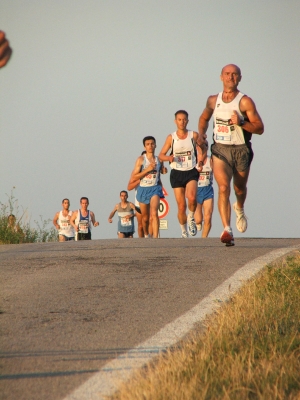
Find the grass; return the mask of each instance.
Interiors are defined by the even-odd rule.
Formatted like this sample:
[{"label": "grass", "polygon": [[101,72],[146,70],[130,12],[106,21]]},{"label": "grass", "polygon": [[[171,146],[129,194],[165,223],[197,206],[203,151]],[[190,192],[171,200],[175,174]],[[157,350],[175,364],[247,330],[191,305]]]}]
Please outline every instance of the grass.
[{"label": "grass", "polygon": [[5,203],[0,202],[0,244],[14,244],[25,243],[42,242],[57,241],[58,236],[55,228],[53,227],[48,228],[48,225],[51,221],[51,219],[45,220],[40,215],[40,221],[35,221],[35,227],[30,226],[27,210],[20,212],[20,207],[18,206],[18,202],[13,193],[15,188],[13,188],[10,195],[7,195],[8,199]]},{"label": "grass", "polygon": [[111,399],[118,400],[137,400],[222,399],[235,400],[251,399],[272,400],[300,399],[300,253],[277,265],[267,266],[257,278],[249,282],[227,303],[217,312],[206,321],[206,330],[193,333],[192,337],[161,356],[134,375],[130,381],[122,385],[120,389]]}]

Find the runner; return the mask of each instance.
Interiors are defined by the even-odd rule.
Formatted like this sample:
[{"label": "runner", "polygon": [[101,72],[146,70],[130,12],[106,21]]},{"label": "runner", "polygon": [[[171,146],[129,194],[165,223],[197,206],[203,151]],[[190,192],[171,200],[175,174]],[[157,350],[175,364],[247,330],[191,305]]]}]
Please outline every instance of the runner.
[{"label": "runner", "polygon": [[99,226],[99,222],[96,222],[94,213],[88,209],[89,201],[87,197],[82,197],[80,200],[81,209],[74,211],[70,219],[70,224],[74,227],[76,234],[76,240],[91,240],[91,232],[92,226],[96,227]]},{"label": "runner", "polygon": [[207,150],[208,144],[206,140],[206,143],[201,146],[203,156],[203,160],[204,164],[202,170],[199,175],[197,194],[197,207],[195,213],[195,221],[197,226],[197,230],[201,231],[202,228],[202,238],[206,238],[211,230],[212,222],[212,216],[214,204],[213,176],[212,167],[212,162],[211,158],[207,154]]},{"label": "runner", "polygon": [[[136,216],[138,223],[138,234],[139,238],[144,238],[144,233],[142,220],[142,216],[140,208],[140,205],[136,198],[137,190],[137,186],[138,186],[140,182],[139,178],[138,180],[134,180],[132,177],[132,173],[129,182],[127,188],[129,191],[134,189],[135,191],[135,206]],[[151,219],[150,217],[149,224],[149,235],[153,234],[152,233],[150,230],[151,226]]]},{"label": "runner", "polygon": [[[174,193],[178,208],[178,219],[182,233],[182,238],[188,238],[188,231],[191,236],[196,236],[197,230],[194,215],[197,205],[197,184],[199,176],[199,171],[201,171],[203,165],[203,161],[201,157],[202,149],[197,154],[196,147],[204,144],[204,139],[199,136],[197,132],[187,130],[188,118],[188,113],[184,110],[180,110],[175,113],[175,123],[177,127],[177,131],[168,135],[165,143],[158,157],[163,161],[169,161],[171,169],[170,180]],[[188,217],[186,214],[186,197],[188,201]],[[170,155],[166,155],[170,149]]]},{"label": "runner", "polygon": [[70,223],[70,218],[72,215],[72,211],[69,210],[70,204],[70,200],[66,198],[62,200],[62,211],[57,212],[54,217],[53,220],[53,224],[56,228],[58,230],[59,238],[59,242],[63,242],[73,240],[75,239],[75,232],[73,227]]},{"label": "runner", "polygon": [[137,200],[140,204],[140,208],[142,213],[142,218],[144,234],[144,238],[149,238],[149,220],[151,215],[152,223],[153,238],[159,238],[159,222],[158,211],[160,202],[160,198],[164,198],[160,181],[160,173],[166,173],[166,169],[159,158],[155,155],[156,141],[153,136],[146,136],[143,140],[143,144],[147,153],[137,158],[137,160],[131,177],[133,181],[140,180],[140,184],[137,188]]},{"label": "runner", "polygon": [[120,192],[120,196],[121,202],[117,204],[113,210],[110,214],[108,218],[108,222],[111,223],[114,221],[112,219],[116,212],[118,213],[118,238],[133,238],[134,231],[134,216],[136,215],[135,210],[135,205],[128,201],[128,192],[124,190]]},{"label": "runner", "polygon": [[213,166],[214,176],[219,187],[218,206],[224,230],[221,235],[221,242],[229,246],[234,246],[234,239],[230,221],[231,217],[230,195],[231,181],[233,178],[233,186],[237,201],[233,204],[233,208],[236,214],[236,226],[239,232],[245,232],[247,228],[247,218],[244,211],[244,205],[247,193],[247,182],[253,157],[253,153],[251,143],[251,138],[253,133],[261,135],[264,131],[264,126],[260,116],[252,99],[238,90],[238,85],[242,78],[240,68],[232,63],[223,67],[221,74],[221,80],[223,83],[223,91],[216,95],[209,96],[204,110],[199,119],[199,133],[205,138],[210,118],[213,116],[214,123],[213,128],[213,136],[214,142],[211,148],[213,160]]}]

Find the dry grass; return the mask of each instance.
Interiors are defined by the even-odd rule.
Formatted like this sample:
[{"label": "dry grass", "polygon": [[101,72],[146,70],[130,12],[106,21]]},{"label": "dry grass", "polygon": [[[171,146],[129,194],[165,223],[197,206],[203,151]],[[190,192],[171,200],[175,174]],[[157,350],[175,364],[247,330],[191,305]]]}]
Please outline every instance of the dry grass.
[{"label": "dry grass", "polygon": [[176,349],[168,352],[134,375],[132,379],[121,387],[120,391],[113,396],[114,400],[137,400],[216,399],[240,400],[247,399],[300,399],[300,256],[290,257],[279,265],[266,267],[259,277],[248,283],[218,312],[207,321],[205,332],[195,333],[192,339],[182,344]]}]

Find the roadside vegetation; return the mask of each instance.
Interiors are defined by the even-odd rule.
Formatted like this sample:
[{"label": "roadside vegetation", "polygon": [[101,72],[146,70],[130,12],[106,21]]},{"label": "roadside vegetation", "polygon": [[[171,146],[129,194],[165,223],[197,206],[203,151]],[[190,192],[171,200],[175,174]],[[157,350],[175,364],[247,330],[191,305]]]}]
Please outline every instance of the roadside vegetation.
[{"label": "roadside vegetation", "polygon": [[16,244],[23,243],[44,242],[57,241],[57,230],[53,227],[48,228],[48,226],[52,219],[44,220],[40,215],[40,221],[34,221],[35,225],[34,228],[30,226],[27,210],[19,209],[18,201],[14,196],[14,188],[13,188],[10,195],[7,195],[7,201],[4,203],[0,202],[0,244]]},{"label": "roadside vegetation", "polygon": [[226,399],[230,400],[257,399],[263,400],[288,399],[293,400],[300,399],[300,258],[298,251],[295,256],[286,258],[283,262],[265,267],[260,275],[248,283],[222,307],[206,321],[206,329],[192,335],[192,339],[182,343],[176,348],[162,355],[134,375],[130,381],[122,385],[120,391],[110,398],[117,400],[159,400]]}]

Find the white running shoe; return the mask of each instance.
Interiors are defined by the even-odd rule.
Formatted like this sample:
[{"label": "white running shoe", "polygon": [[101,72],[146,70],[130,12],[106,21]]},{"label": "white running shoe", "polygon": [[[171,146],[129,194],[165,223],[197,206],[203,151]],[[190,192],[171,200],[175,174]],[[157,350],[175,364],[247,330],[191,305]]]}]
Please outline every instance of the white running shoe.
[{"label": "white running shoe", "polygon": [[203,230],[202,229],[202,223],[198,224],[196,224],[198,232],[199,231]]},{"label": "white running shoe", "polygon": [[196,224],[194,218],[187,218],[188,227],[188,231],[190,235],[191,236],[195,236],[197,233],[197,229]]},{"label": "white running shoe", "polygon": [[237,204],[236,201],[233,205],[233,208],[235,212],[237,217],[236,222],[236,226],[238,231],[242,233],[244,233],[247,229],[247,218],[244,212],[244,209],[239,209],[237,208]]},{"label": "white running shoe", "polygon": [[188,238],[188,234],[187,231],[183,231],[181,237],[184,238]]}]

